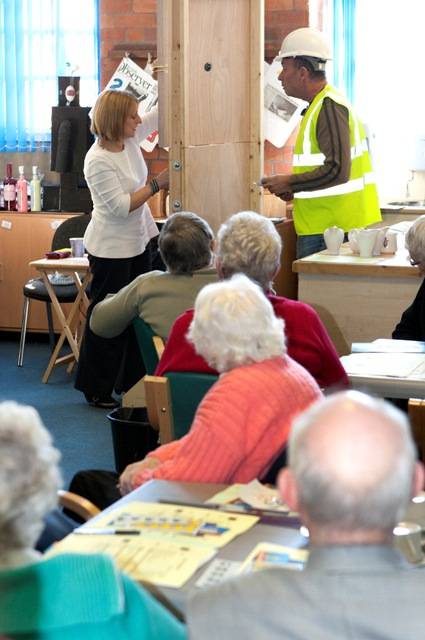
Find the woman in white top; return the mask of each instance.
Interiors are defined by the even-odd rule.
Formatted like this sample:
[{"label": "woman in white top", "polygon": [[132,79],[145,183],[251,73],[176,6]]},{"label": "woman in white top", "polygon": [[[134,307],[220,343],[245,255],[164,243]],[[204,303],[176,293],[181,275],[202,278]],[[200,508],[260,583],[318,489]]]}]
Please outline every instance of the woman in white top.
[{"label": "woman in white top", "polygon": [[[84,173],[93,201],[92,219],[87,228],[84,238],[85,247],[88,252],[92,277],[90,288],[90,304],[84,337],[82,342],[75,387],[84,393],[88,402],[98,407],[111,408],[118,405],[112,394],[128,340],[132,338],[132,329],[116,338],[106,340],[95,335],[90,331],[89,320],[92,308],[109,293],[115,293],[139,275],[151,270],[151,259],[150,240],[159,234],[146,200],[162,188],[168,188],[168,171],[164,171],[146,184],[148,172],[139,144],[158,127],[157,109],[152,110],[141,119],[138,113],[138,103],[133,95],[124,91],[107,90],[99,96],[93,109],[92,132],[98,137],[85,158]],[[127,351],[138,353],[136,348]]]}]

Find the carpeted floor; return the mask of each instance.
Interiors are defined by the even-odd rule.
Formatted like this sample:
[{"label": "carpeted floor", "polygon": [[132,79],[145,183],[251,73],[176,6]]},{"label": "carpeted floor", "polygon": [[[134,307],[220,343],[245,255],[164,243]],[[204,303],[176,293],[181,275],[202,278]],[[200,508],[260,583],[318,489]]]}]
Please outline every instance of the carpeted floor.
[{"label": "carpeted floor", "polygon": [[82,394],[74,389],[72,379],[66,372],[66,367],[55,367],[47,384],[42,384],[41,379],[50,357],[50,350],[44,336],[30,336],[26,346],[23,367],[18,368],[16,364],[18,351],[18,335],[0,333],[0,400],[12,400],[33,406],[38,410],[45,425],[52,434],[56,447],[61,451],[62,459],[61,464],[65,488],[75,471],[88,468],[114,469],[114,460],[110,424],[107,417],[108,411],[91,407],[87,404]]}]

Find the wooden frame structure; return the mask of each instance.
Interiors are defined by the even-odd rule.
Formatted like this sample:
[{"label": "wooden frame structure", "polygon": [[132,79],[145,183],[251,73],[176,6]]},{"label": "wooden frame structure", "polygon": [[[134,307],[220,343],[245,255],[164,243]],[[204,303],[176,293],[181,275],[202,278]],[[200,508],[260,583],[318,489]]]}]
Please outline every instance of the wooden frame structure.
[{"label": "wooden frame structure", "polygon": [[262,189],[255,184],[263,173],[263,143],[262,128],[263,94],[264,16],[264,0],[158,0],[158,70],[160,109],[160,144],[170,148],[170,212],[187,210],[195,212],[207,219],[215,232],[224,220],[237,211],[249,209],[262,213]]}]

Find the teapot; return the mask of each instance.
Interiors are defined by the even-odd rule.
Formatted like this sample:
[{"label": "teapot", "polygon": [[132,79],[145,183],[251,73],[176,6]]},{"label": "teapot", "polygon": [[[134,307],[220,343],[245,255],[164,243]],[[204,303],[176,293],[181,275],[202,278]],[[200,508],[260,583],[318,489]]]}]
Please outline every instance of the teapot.
[{"label": "teapot", "polygon": [[344,230],[336,226],[333,226],[326,229],[323,234],[325,243],[329,254],[334,255],[339,255],[340,249],[344,239]]}]

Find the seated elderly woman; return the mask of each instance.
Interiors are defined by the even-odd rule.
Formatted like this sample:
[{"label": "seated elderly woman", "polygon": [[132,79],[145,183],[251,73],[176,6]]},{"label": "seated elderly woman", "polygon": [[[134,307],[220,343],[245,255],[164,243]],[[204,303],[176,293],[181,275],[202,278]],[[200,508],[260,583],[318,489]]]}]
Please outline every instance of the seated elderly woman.
[{"label": "seated elderly woman", "polygon": [[[324,326],[315,310],[306,303],[278,296],[273,293],[273,279],[279,269],[282,246],[281,239],[272,221],[254,212],[246,211],[232,215],[220,228],[217,235],[216,266],[220,278],[228,278],[237,273],[243,273],[260,285],[273,306],[275,315],[284,320],[288,355],[305,367],[322,388],[348,386],[348,380],[335,348]],[[203,373],[216,373],[200,355],[196,354],[191,343],[186,340],[186,334],[193,317],[193,310],[191,309],[180,316],[173,326],[164,351],[155,373],[160,376],[169,371],[189,371]]]},{"label": "seated elderly woman", "polygon": [[[403,339],[425,341],[425,280],[423,280],[413,302],[403,313],[400,321],[395,328],[392,334],[392,339]],[[418,217],[406,233],[405,243],[409,253],[412,265],[417,265],[419,273],[419,275],[425,275],[425,215]]]},{"label": "seated elderly woman", "polygon": [[[114,388],[117,392],[126,391],[145,374],[131,323],[139,315],[156,333],[165,340],[176,317],[193,304],[196,294],[206,284],[218,280],[213,264],[213,233],[207,222],[192,212],[174,213],[165,223],[159,236],[159,249],[167,270],[144,273],[116,293],[111,294],[94,306],[90,316],[90,341],[83,341],[81,348],[85,367],[79,367],[76,378],[75,387],[84,393],[86,399],[91,405],[102,408],[112,408],[120,404],[112,395]],[[106,353],[104,358],[93,359],[85,348],[89,348],[89,353],[98,340],[99,350]],[[111,340],[111,358],[105,350],[104,338]],[[117,341],[123,346],[116,350]]]},{"label": "seated elderly woman", "polygon": [[90,327],[94,333],[104,338],[112,338],[122,333],[135,317],[139,316],[152,327],[153,331],[165,340],[176,317],[192,305],[198,292],[204,285],[218,280],[213,264],[213,248],[214,238],[212,230],[207,222],[192,212],[173,213],[164,225],[159,236],[158,244],[160,253],[167,271],[153,271],[140,275],[128,285],[115,294],[110,295],[94,307],[90,320]]},{"label": "seated elderly woman", "polygon": [[56,640],[63,638],[146,639],[185,638],[183,626],[146,592],[124,575],[118,573],[111,559],[102,555],[63,554],[45,558],[32,549],[43,526],[43,517],[55,504],[60,481],[58,465],[59,453],[52,445],[50,437],[34,408],[4,401],[0,407],[0,633],[7,637],[31,638],[42,637],[46,640]]},{"label": "seated elderly woman", "polygon": [[307,371],[286,355],[283,320],[276,318],[271,304],[264,295],[260,287],[243,275],[237,275],[229,280],[207,286],[197,295],[193,320],[188,335],[198,353],[206,359],[210,366],[221,374],[199,405],[189,433],[181,439],[159,447],[142,461],[129,465],[120,477],[120,490],[123,495],[151,478],[185,481],[226,483],[245,482],[262,477],[285,446],[293,419],[321,394],[319,387]]}]

